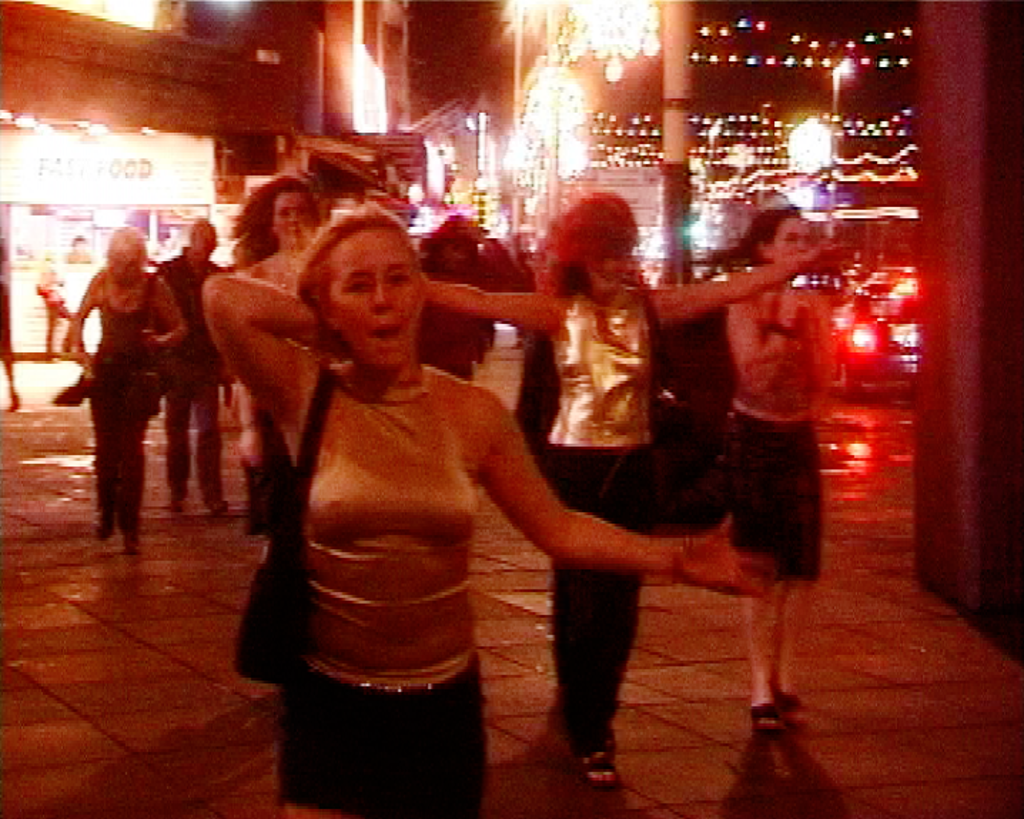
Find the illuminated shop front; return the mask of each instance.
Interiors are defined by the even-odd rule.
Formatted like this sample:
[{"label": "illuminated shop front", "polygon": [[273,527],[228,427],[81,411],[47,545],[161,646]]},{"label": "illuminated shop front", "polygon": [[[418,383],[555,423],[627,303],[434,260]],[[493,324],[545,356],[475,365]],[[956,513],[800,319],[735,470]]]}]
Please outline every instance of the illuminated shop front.
[{"label": "illuminated shop front", "polygon": [[[152,260],[160,261],[179,252],[187,225],[196,218],[212,216],[215,199],[215,152],[213,139],[178,134],[109,132],[86,125],[36,126],[23,122],[19,126],[6,122],[0,130],[0,216],[5,248],[10,263],[11,329],[15,353],[40,353],[45,350],[46,308],[36,289],[46,265],[63,286],[64,300],[71,311],[78,307],[90,279],[104,259],[110,234],[126,224],[139,228],[146,237]],[[97,328],[87,326],[87,343],[95,339]]]},{"label": "illuminated shop front", "polygon": [[21,2],[28,2],[86,15],[143,29],[153,29],[158,27],[165,19],[173,14],[175,3],[165,0],[21,0]]}]

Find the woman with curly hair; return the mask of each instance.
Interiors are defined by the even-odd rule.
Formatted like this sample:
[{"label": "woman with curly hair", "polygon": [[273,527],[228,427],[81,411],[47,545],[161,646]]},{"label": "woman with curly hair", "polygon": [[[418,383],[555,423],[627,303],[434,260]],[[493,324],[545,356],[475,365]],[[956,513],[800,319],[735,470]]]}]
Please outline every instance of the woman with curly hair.
[{"label": "woman with curly hair", "polygon": [[[281,175],[255,190],[246,201],[236,221],[234,235],[237,241],[234,252],[237,275],[263,280],[289,292],[295,293],[303,255],[321,221],[320,206],[312,184],[304,178],[291,175]],[[248,496],[248,533],[263,534],[270,530],[275,512],[274,463],[285,456],[282,442],[268,415],[252,403],[249,393],[243,388],[238,391],[242,434],[239,442]]]}]

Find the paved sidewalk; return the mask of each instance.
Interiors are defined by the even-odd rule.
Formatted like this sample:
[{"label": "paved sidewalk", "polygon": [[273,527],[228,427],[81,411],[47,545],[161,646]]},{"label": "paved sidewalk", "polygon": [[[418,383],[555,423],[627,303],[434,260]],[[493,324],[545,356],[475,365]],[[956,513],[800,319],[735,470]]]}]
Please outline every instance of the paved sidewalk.
[{"label": "paved sidewalk", "polygon": [[[527,544],[486,501],[482,508],[472,580],[485,679],[491,765],[485,819],[615,818],[1014,819],[1022,815],[1022,672],[1018,653],[1008,652],[914,580],[912,544],[912,413],[896,410],[897,424],[880,424],[880,408],[841,407],[824,428],[823,445],[829,494],[825,572],[808,625],[800,683],[809,706],[806,726],[772,742],[751,738],[747,708],[747,672],[737,601],[684,587],[650,586],[644,589],[642,623],[617,724],[624,790],[600,795],[580,784],[551,710],[554,687],[547,634],[548,560]],[[261,543],[243,535],[241,517],[209,518],[196,500],[178,519],[166,512],[162,424],[151,424],[141,557],[124,557],[115,541],[95,542],[88,410],[49,407],[47,398],[72,380],[66,365],[18,365],[25,411],[3,416],[3,815],[9,819],[259,819],[276,815],[272,749],[274,690],[240,680],[231,667],[233,632]],[[479,378],[509,401],[516,390],[519,351],[506,345],[493,352]],[[225,458],[228,500],[239,511],[243,491],[229,432]]]}]

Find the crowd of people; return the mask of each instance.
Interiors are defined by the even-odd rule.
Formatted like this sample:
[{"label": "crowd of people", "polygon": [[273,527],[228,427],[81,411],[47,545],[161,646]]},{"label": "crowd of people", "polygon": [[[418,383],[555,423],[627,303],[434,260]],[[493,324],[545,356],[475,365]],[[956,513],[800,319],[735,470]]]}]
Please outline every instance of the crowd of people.
[{"label": "crowd of people", "polygon": [[[183,513],[193,461],[202,501],[213,516],[227,511],[222,485],[221,395],[231,394],[243,429],[235,457],[247,476],[246,534],[273,537],[283,527],[280,476],[294,467],[316,392],[327,395],[304,521],[309,618],[302,670],[283,683],[278,769],[285,816],[478,817],[486,768],[481,686],[469,604],[468,569],[478,488],[485,490],[514,525],[553,559],[553,641],[559,711],[582,776],[595,788],[619,787],[613,727],[622,682],[640,618],[639,593],[645,577],[660,576],[742,597],[751,668],[751,721],[754,731],[779,731],[800,716],[792,669],[795,636],[820,566],[820,491],[814,425],[828,381],[827,304],[787,285],[819,252],[798,210],[763,211],[732,255],[738,270],[726,280],[653,289],[644,283],[636,257],[639,232],[629,205],[615,194],[593,193],[574,204],[551,226],[544,266],[530,271],[464,217],[453,217],[418,246],[393,213],[365,204],[333,221],[306,178],[280,175],[250,196],[237,219],[234,274],[210,263],[218,234],[205,219],[191,225],[185,251],[147,276],[144,237],[132,227],[114,232],[105,262],[71,321],[70,347],[87,373],[95,440],[99,539],[121,529],[125,553],[139,552],[144,432],[153,414],[133,387],[157,361],[164,375],[169,508]],[[737,384],[725,442],[730,524],[683,536],[660,536],[666,513],[654,488],[657,433],[653,386],[662,351],[659,330],[725,309]],[[524,377],[532,412],[512,414],[471,380],[492,339],[495,321],[512,324],[542,353],[528,358],[547,375]],[[94,355],[84,351],[81,325],[94,309],[101,315],[102,338]],[[198,432],[193,459],[189,436],[192,423]]]}]

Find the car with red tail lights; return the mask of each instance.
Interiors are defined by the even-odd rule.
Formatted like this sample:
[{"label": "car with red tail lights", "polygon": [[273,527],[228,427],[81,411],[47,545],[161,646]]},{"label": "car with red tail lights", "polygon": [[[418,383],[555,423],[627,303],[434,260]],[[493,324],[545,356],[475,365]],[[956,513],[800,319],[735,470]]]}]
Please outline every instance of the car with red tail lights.
[{"label": "car with red tail lights", "polygon": [[837,385],[842,394],[853,397],[869,393],[886,394],[912,394],[921,362],[922,343],[919,280],[914,267],[881,270],[856,287],[834,314]]}]

